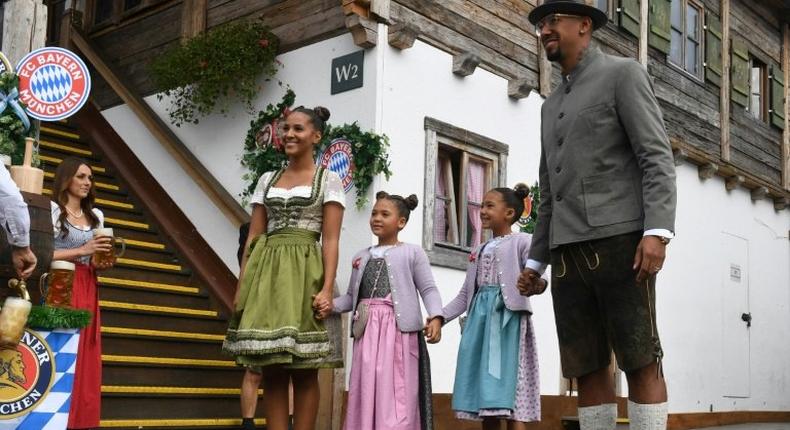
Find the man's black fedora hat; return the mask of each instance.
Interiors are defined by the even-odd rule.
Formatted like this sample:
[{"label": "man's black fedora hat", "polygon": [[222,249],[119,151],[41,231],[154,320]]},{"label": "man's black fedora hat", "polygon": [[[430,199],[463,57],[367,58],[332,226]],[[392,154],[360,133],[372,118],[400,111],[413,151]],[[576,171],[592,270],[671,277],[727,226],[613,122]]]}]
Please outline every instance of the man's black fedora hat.
[{"label": "man's black fedora hat", "polygon": [[605,25],[608,19],[606,14],[595,7],[587,5],[583,0],[544,0],[541,5],[535,8],[529,13],[528,18],[532,24],[536,24],[547,15],[555,13],[561,13],[591,17],[593,25],[593,29],[597,29]]}]

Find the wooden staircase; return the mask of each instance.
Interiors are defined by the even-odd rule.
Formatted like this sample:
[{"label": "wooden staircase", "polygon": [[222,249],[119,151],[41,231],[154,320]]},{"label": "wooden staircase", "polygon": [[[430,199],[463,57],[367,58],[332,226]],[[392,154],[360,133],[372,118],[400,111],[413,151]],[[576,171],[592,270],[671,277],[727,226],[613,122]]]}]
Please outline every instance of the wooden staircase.
[{"label": "wooden staircase", "polygon": [[54,171],[61,160],[69,156],[80,156],[92,166],[97,197],[96,205],[105,214],[105,225],[114,229],[115,235],[126,239],[127,251],[111,270],[100,272],[98,280],[102,323],[103,371],[101,428],[166,429],[237,428],[239,424],[239,397],[242,372],[220,350],[227,323],[220,304],[169,241],[157,222],[130,191],[128,184],[137,178],[122,178],[114,173],[117,169],[106,162],[96,145],[92,145],[74,123],[42,123],[40,143],[40,156],[45,174],[45,193],[51,193]]}]

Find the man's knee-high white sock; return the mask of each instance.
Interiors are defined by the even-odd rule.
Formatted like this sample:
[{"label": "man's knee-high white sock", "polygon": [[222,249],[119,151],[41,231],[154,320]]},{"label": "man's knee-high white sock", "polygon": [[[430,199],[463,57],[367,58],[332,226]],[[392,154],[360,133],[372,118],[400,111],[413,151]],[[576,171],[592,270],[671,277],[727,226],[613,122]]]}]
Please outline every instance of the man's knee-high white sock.
[{"label": "man's knee-high white sock", "polygon": [[617,411],[617,406],[613,403],[594,406],[584,407],[579,407],[578,410],[580,426],[581,430],[615,430]]},{"label": "man's knee-high white sock", "polygon": [[666,430],[667,422],[667,403],[651,404],[639,404],[628,400],[628,413],[630,424],[630,430]]}]

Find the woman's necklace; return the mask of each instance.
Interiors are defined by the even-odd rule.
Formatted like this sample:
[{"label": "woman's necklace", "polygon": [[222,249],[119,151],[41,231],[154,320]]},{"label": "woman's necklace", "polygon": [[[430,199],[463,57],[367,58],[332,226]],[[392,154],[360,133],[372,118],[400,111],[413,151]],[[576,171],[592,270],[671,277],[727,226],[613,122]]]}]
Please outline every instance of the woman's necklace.
[{"label": "woman's necklace", "polygon": [[83,217],[84,213],[84,212],[81,207],[78,214],[76,214],[69,209],[68,207],[65,207],[69,215],[70,215],[75,219],[79,219]]}]

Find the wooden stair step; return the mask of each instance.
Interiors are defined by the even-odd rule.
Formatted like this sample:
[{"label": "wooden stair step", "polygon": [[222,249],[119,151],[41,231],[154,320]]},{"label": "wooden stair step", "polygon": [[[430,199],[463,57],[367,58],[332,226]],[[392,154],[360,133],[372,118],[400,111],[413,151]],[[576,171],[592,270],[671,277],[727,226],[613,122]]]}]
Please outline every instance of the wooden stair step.
[{"label": "wooden stair step", "polygon": [[230,360],[230,356],[223,354],[220,343],[174,341],[166,339],[161,339],[140,337],[118,336],[102,333],[102,353],[111,356],[146,356],[152,358],[199,360],[207,362],[213,360],[225,361]]},{"label": "wooden stair step", "polygon": [[196,295],[200,294],[200,289],[196,287],[166,283],[154,282],[104,276],[99,276],[98,279],[100,286],[113,286],[134,289],[145,289],[172,293],[183,294]]},{"label": "wooden stair step", "polygon": [[155,270],[168,272],[185,273],[189,273],[180,265],[156,262],[152,261],[121,257],[116,259],[116,266],[122,266],[133,267],[137,269],[148,270]]},{"label": "wooden stair step", "polygon": [[105,224],[111,226],[117,226],[132,229],[144,231],[151,231],[151,225],[147,223],[126,220],[113,217],[105,217]]},{"label": "wooden stair step", "polygon": [[[102,393],[125,395],[154,396],[209,396],[213,397],[220,396],[234,396],[238,397],[241,393],[241,388],[193,387],[169,386],[114,386],[102,385],[101,389]],[[259,389],[257,394],[262,395],[264,390]]]},{"label": "wooden stair step", "polygon": [[[100,424],[101,428],[130,429],[170,429],[174,430],[181,429],[219,429],[238,428],[241,424],[241,419],[235,418],[217,418],[195,419],[166,418],[164,419],[153,419],[127,420],[121,419],[111,420],[101,420]],[[265,419],[255,419],[256,426],[265,426]]]},{"label": "wooden stair step", "polygon": [[160,306],[137,303],[120,302],[99,300],[99,305],[102,310],[107,309],[140,313],[161,314],[176,316],[214,319],[218,317],[218,312],[210,309],[196,309],[176,307],[166,306]]},{"label": "wooden stair step", "polygon": [[[45,155],[39,155],[40,160],[55,166],[59,165],[63,160],[62,158]],[[104,173],[107,171],[103,166],[92,165],[88,167],[90,167],[93,172]]]},{"label": "wooden stair step", "polygon": [[102,392],[102,419],[142,419],[146,420],[176,417],[184,419],[228,418],[239,418],[239,394],[222,395],[202,394],[130,394]]},{"label": "wooden stair step", "polygon": [[58,136],[62,138],[79,141],[81,139],[80,135],[74,132],[64,130],[63,127],[54,126],[50,125],[42,125],[40,128],[41,134]]},{"label": "wooden stair step", "polygon": [[46,140],[42,138],[39,142],[40,147],[49,151],[55,151],[84,158],[91,158],[95,155],[92,151],[78,147],[79,146],[65,144],[56,142],[50,140]]},{"label": "wooden stair step", "polygon": [[175,331],[187,331],[191,330],[202,333],[224,333],[227,329],[228,325],[227,321],[222,318],[213,318],[207,317],[203,318],[186,316],[177,314],[144,312],[126,309],[106,308],[102,308],[102,324],[112,326],[152,330],[161,329]]},{"label": "wooden stair step", "polygon": [[175,305],[183,308],[198,309],[209,308],[211,305],[210,299],[202,293],[192,294],[175,293],[163,290],[137,289],[109,286],[102,286],[99,292],[101,300],[113,302],[140,303],[157,306],[171,306]]},{"label": "wooden stair step", "polygon": [[153,330],[108,326],[102,326],[101,331],[102,335],[112,335],[119,336],[169,340],[181,342],[185,341],[194,342],[205,342],[215,344],[221,344],[225,338],[225,334],[174,331],[164,330]]},{"label": "wooden stair step", "polygon": [[204,359],[190,358],[168,357],[161,357],[130,355],[122,355],[102,354],[102,363],[109,363],[142,366],[159,366],[170,367],[193,368],[236,368],[235,362],[229,359]]},{"label": "wooden stair step", "polygon": [[149,365],[129,364],[121,362],[103,362],[103,384],[108,385],[159,385],[172,382],[173,385],[190,386],[198,387],[207,386],[222,388],[240,388],[243,372],[239,367],[197,367],[162,365],[153,366]]},{"label": "wooden stair step", "polygon": [[[98,189],[99,189],[111,192],[120,192],[121,190],[120,186],[100,181],[96,181],[92,184]],[[46,171],[44,173],[45,180],[48,184],[52,180],[54,180],[54,172]]]}]

